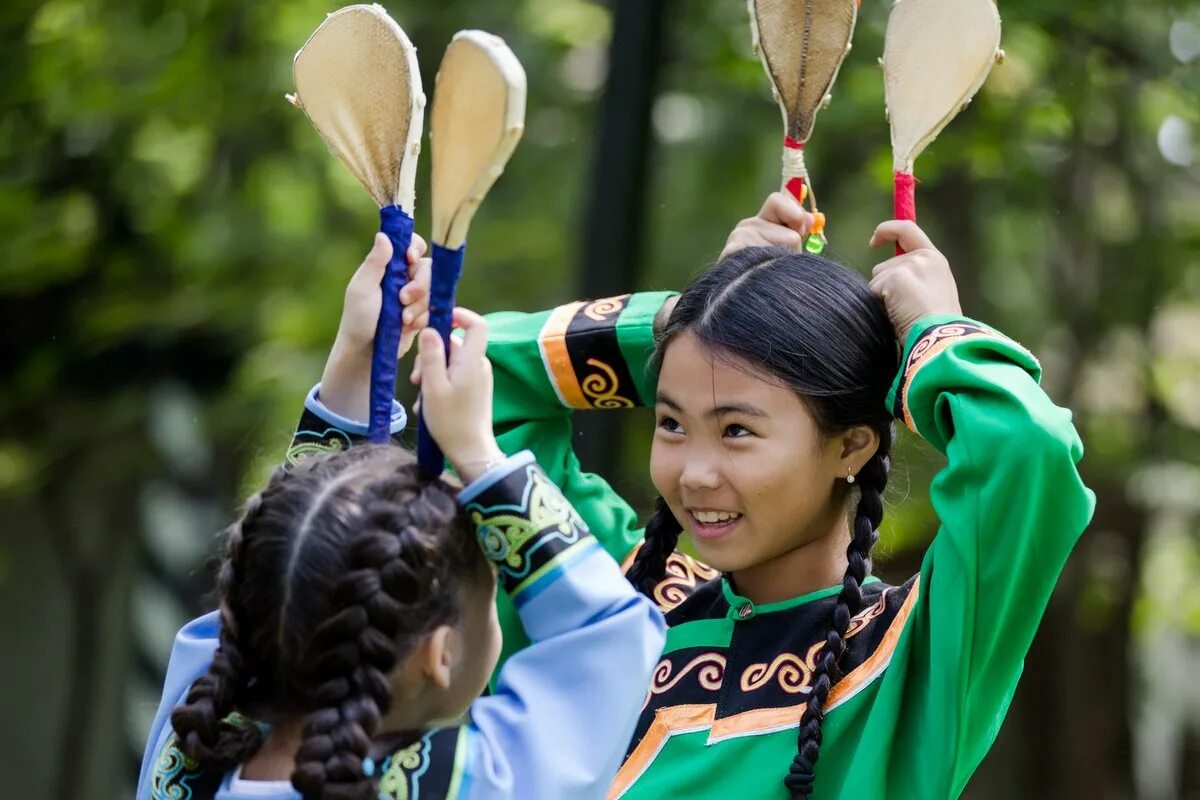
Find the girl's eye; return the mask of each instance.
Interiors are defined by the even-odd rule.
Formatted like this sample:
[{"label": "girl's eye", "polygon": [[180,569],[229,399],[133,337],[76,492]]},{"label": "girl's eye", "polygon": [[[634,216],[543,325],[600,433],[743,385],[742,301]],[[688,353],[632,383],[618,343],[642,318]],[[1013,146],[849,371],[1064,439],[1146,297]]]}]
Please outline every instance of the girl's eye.
[{"label": "girl's eye", "polygon": [[658,426],[660,429],[670,433],[682,433],[683,431],[682,427],[675,419],[668,417],[663,417],[658,421]]},{"label": "girl's eye", "polygon": [[724,436],[731,438],[743,438],[747,436],[752,436],[753,432],[746,427],[739,424],[731,424],[725,427]]}]

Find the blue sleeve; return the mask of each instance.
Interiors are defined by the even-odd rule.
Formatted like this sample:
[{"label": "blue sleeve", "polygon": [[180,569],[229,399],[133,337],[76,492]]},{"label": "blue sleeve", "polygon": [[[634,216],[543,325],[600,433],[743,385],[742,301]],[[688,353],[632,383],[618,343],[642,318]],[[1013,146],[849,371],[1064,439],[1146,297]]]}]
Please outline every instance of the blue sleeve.
[{"label": "blue sleeve", "polygon": [[497,677],[495,693],[472,704],[467,758],[459,798],[604,798],[633,731],[665,637],[662,614],[624,579],[616,562],[596,543],[574,510],[526,452],[513,457],[467,488],[460,498],[474,524],[485,552],[497,566],[499,582],[513,599],[532,644],[509,659]]},{"label": "blue sleeve", "polygon": [[160,704],[150,731],[140,770],[136,797],[140,800],[148,799],[150,790],[148,782],[157,754],[161,751],[166,737],[171,735],[170,713],[185,696],[192,683],[208,669],[218,644],[220,626],[219,612],[213,611],[187,623],[177,634],[171,653]]},{"label": "blue sleeve", "polygon": [[[367,441],[368,425],[364,422],[350,419],[329,410],[320,400],[318,383],[307,395],[301,417],[286,455],[286,462],[289,467],[294,466],[309,456],[345,450],[353,444]],[[403,405],[393,399],[391,418],[391,434],[394,442],[399,443],[399,436],[407,424],[407,416]]]}]

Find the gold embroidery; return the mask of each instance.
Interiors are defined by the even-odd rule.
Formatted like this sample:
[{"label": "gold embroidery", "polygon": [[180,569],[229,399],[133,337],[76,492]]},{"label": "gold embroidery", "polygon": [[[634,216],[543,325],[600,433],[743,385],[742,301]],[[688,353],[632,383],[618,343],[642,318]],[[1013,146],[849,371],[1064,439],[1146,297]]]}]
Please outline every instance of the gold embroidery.
[{"label": "gold embroidery", "polygon": [[494,562],[503,563],[516,572],[525,565],[524,545],[552,529],[568,540],[577,538],[574,529],[583,529],[584,525],[573,508],[557,488],[538,470],[530,470],[529,474],[532,485],[527,508],[508,514],[485,515],[480,510],[471,510],[471,518],[486,557]]},{"label": "gold embroidery", "polygon": [[[760,662],[749,665],[743,672],[740,679],[741,689],[746,692],[754,691],[765,686],[777,675],[777,681],[781,689],[790,694],[809,693],[812,677],[817,667],[816,660],[825,647],[825,640],[813,643],[802,660],[797,654],[787,653],[780,654],[769,664]],[[871,621],[883,614],[886,609],[886,598],[893,588],[883,591],[877,602],[853,617],[844,639],[849,640],[863,631]]]},{"label": "gold embroidery", "polygon": [[674,687],[692,670],[696,669],[697,683],[703,688],[710,691],[720,691],[727,661],[726,657],[718,653],[705,653],[694,658],[672,676],[672,661],[668,658],[662,659],[656,667],[652,676],[652,683],[642,707],[644,709],[654,695],[665,693]]},{"label": "gold embroidery", "polygon": [[665,569],[665,578],[654,587],[653,598],[664,614],[671,611],[689,597],[697,586],[718,576],[718,571],[676,550],[668,557]]},{"label": "gold embroidery", "polygon": [[804,659],[792,653],[784,653],[778,656],[768,665],[764,663],[757,663],[750,666],[743,672],[740,683],[742,691],[749,692],[766,686],[776,675],[780,687],[789,694],[810,693],[812,678],[816,668],[815,661],[818,653],[824,648],[824,641],[813,644]]},{"label": "gold embroidery", "polygon": [[583,313],[589,318],[598,322],[606,322],[611,314],[623,310],[630,295],[626,294],[620,296],[596,300],[585,307]]},{"label": "gold embroidery", "polygon": [[608,364],[597,359],[588,359],[587,365],[595,368],[601,372],[593,372],[582,381],[581,388],[585,396],[590,399],[593,407],[605,409],[624,408],[634,407],[634,402],[618,395],[619,383],[615,370]]},{"label": "gold embroidery", "polygon": [[[706,704],[675,706],[656,710],[655,717],[649,728],[621,768],[609,790],[608,799],[613,800],[624,794],[648,768],[671,736],[709,728],[708,746],[729,738],[769,733],[797,726],[807,703],[778,708],[754,709],[715,721],[716,704]],[[892,621],[880,644],[868,659],[832,687],[826,709],[827,713],[848,701],[880,675],[889,663],[901,634],[918,599],[920,587],[918,579],[913,586],[897,615]]]},{"label": "gold embroidery", "polygon": [[410,796],[407,773],[417,770],[424,761],[422,748],[425,744],[424,740],[413,743],[392,755],[389,768],[380,780],[378,786],[380,795],[397,800],[407,800]]}]

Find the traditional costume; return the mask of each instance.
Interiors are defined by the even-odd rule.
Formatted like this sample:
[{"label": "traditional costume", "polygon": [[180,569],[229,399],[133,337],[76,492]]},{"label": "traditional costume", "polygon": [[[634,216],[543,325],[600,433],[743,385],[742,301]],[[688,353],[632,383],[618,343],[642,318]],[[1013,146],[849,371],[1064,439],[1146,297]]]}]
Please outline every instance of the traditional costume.
[{"label": "traditional costume", "polygon": [[[913,327],[888,402],[896,417],[945,455],[949,464],[933,480],[929,493],[942,524],[917,575],[897,587],[871,578],[863,588],[866,604],[849,629],[842,673],[828,699],[814,798],[956,798],[992,744],[1007,710],[1034,633],[1069,553],[1091,517],[1095,500],[1075,469],[1083,450],[1069,411],[1056,407],[1039,386],[1040,365],[1026,349],[987,326],[967,319],[930,316]],[[653,596],[668,616],[667,644],[644,698],[642,714],[610,798],[715,797],[787,798],[782,779],[796,751],[796,732],[840,585],[769,605],[757,605],[739,594],[728,578],[676,553]],[[628,560],[640,535],[632,508],[600,478],[584,473],[572,452],[571,409],[653,405],[655,380],[648,372],[655,317],[667,295],[656,293],[569,304],[541,314],[500,314],[489,316],[497,430],[503,447],[531,449],[590,525],[610,532],[609,553]]]},{"label": "traditional costume", "polygon": [[[425,732],[372,753],[371,766],[379,776],[379,796],[388,800],[456,798],[603,798],[636,721],[644,689],[663,642],[663,618],[650,602],[636,593],[572,507],[528,452],[515,454],[464,489],[457,500],[474,525],[485,555],[496,565],[499,587],[511,608],[509,625],[519,625],[532,643],[496,673],[493,693],[474,702],[464,725]],[[143,761],[137,798],[159,800],[189,798],[297,800],[290,781],[246,781],[238,769],[226,774],[204,769],[183,754],[169,723],[170,713],[197,677],[206,671],[218,642],[219,618],[216,611],[187,624],[177,635],[160,704]],[[368,426],[334,415],[322,405],[314,388],[287,456],[290,464],[316,453],[340,449],[367,437]],[[396,403],[392,415],[392,434],[404,426],[403,410]],[[234,714],[224,725],[259,724]]]}]

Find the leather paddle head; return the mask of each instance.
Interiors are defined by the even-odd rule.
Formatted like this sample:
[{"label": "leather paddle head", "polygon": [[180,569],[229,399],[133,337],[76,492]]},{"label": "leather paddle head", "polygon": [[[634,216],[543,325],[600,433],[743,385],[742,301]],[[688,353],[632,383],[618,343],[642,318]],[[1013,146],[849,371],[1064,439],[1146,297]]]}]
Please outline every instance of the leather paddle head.
[{"label": "leather paddle head", "polygon": [[415,197],[415,182],[425,103],[414,46],[397,23],[378,5],[351,5],[330,14],[297,53],[292,67],[296,92],[291,101],[304,111],[330,150],[343,161],[381,207],[397,205],[411,216]]},{"label": "leather paddle head", "polygon": [[754,46],[772,83],[774,93],[783,113],[787,137],[803,143],[810,137],[816,114],[823,105],[843,61],[848,53],[857,17],[858,0],[748,0]]},{"label": "leather paddle head", "polygon": [[891,129],[895,172],[911,172],[913,162],[980,89],[992,67],[1002,54],[999,49],[1001,25],[995,0],[898,0],[891,11],[887,27],[883,59],[886,99]]},{"label": "leather paddle head", "polygon": [[431,112],[431,212],[433,241],[450,249],[456,249],[464,243],[471,219],[488,191],[503,171],[523,132],[527,89],[526,75],[519,61],[501,38],[477,29],[458,32],[447,48],[437,74]]}]

